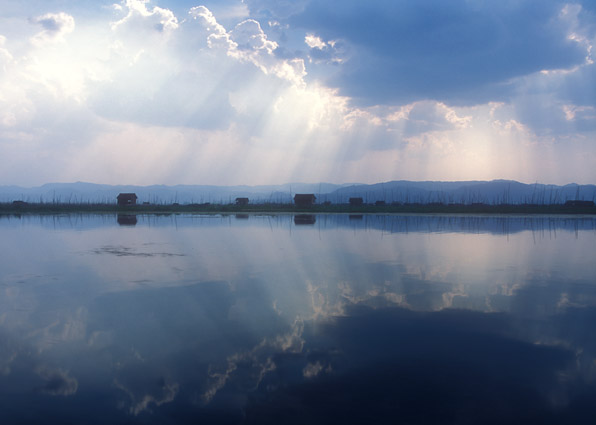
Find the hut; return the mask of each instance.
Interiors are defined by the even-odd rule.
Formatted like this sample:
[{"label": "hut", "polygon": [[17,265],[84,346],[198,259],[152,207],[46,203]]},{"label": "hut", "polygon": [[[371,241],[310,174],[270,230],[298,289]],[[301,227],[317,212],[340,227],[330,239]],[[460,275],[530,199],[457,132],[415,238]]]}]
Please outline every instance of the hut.
[{"label": "hut", "polygon": [[349,204],[353,206],[363,205],[363,198],[361,197],[350,197],[349,200]]},{"label": "hut", "polygon": [[294,197],[294,202],[296,206],[310,206],[314,205],[316,200],[316,196],[313,194],[296,194]]},{"label": "hut", "polygon": [[117,202],[118,206],[125,206],[136,205],[137,199],[137,195],[134,193],[120,193],[117,197]]},{"label": "hut", "polygon": [[237,197],[235,200],[236,205],[243,206],[244,206],[249,204],[249,198],[245,197]]}]

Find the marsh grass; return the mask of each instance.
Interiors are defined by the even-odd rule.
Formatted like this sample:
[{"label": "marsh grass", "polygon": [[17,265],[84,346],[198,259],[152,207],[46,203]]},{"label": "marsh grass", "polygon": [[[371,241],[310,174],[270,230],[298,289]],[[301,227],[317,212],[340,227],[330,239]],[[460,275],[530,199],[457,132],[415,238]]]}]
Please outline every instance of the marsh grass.
[{"label": "marsh grass", "polygon": [[486,204],[443,204],[439,203],[423,204],[394,204],[378,205],[366,204],[360,205],[338,204],[318,204],[306,207],[299,207],[292,204],[268,203],[243,205],[227,204],[159,204],[124,206],[101,203],[0,203],[0,215],[43,214],[115,214],[161,214],[184,213],[216,214],[221,213],[322,213],[368,213],[385,214],[400,213],[473,214],[596,214],[596,206],[572,206],[561,204],[500,204],[496,205]]}]

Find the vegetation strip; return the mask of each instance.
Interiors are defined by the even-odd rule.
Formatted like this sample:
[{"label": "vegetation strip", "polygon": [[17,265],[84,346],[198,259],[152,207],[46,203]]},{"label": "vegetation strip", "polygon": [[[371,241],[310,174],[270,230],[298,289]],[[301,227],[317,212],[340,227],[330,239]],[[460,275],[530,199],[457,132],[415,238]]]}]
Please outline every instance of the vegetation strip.
[{"label": "vegetation strip", "polygon": [[371,213],[384,214],[407,213],[484,214],[588,214],[592,215],[596,214],[596,207],[592,205],[576,205],[554,204],[549,205],[527,204],[502,204],[498,205],[480,204],[467,205],[463,204],[417,204],[381,205],[317,204],[310,206],[298,206],[291,204],[271,204],[267,203],[246,205],[224,204],[145,205],[120,206],[113,204],[97,204],[85,203],[81,204],[41,203],[0,203],[0,215],[75,213],[109,213],[132,214],[163,213],[202,213],[206,214],[229,213],[345,213]]}]

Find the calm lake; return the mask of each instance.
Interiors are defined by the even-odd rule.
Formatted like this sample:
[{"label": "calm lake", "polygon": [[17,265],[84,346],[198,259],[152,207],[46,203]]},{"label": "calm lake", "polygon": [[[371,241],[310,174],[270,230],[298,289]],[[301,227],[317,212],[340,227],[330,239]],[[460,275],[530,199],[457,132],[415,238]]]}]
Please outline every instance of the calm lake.
[{"label": "calm lake", "polygon": [[596,424],[596,217],[381,215],[235,215],[225,216],[166,215],[0,216],[0,424],[269,424],[378,423],[429,424]]}]

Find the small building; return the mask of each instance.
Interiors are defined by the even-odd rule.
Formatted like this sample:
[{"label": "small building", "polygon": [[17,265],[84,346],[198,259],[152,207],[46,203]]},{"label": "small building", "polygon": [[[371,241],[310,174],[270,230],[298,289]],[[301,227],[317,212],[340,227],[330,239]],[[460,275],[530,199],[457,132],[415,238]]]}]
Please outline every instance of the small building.
[{"label": "small building", "polygon": [[349,204],[353,206],[356,206],[363,205],[363,198],[361,197],[350,197],[349,200]]},{"label": "small building", "polygon": [[12,202],[13,206],[18,207],[23,207],[28,205],[28,203],[24,201],[20,200],[15,200]]},{"label": "small building", "polygon": [[245,197],[237,197],[235,200],[236,205],[243,206],[244,206],[249,204],[249,198]]},{"label": "small building", "polygon": [[382,200],[377,200],[375,203],[376,206],[384,206],[386,205],[386,201]]},{"label": "small building", "polygon": [[137,195],[134,193],[120,193],[117,197],[117,202],[118,206],[125,206],[136,205],[137,199]]},{"label": "small building", "polygon": [[316,196],[313,194],[296,194],[294,197],[294,202],[296,206],[310,206],[314,205],[316,200]]}]

